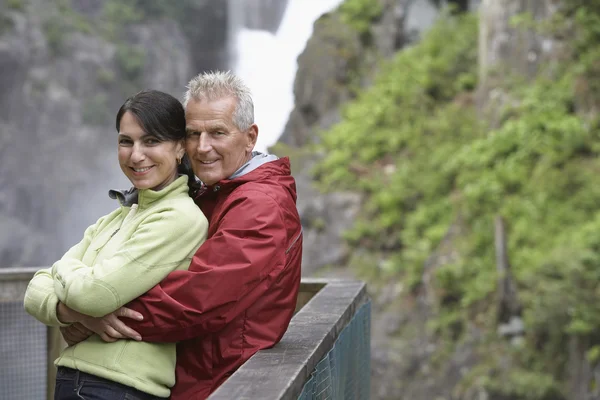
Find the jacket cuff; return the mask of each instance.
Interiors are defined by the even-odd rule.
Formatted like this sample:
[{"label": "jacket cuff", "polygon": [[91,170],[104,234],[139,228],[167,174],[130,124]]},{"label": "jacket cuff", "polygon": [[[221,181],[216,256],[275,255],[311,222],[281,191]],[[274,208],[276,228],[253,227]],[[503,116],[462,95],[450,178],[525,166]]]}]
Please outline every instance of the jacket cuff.
[{"label": "jacket cuff", "polygon": [[71,325],[71,323],[64,323],[59,320],[57,313],[57,308],[59,300],[55,293],[49,296],[48,303],[49,312],[48,319],[48,325],[55,327],[66,327]]}]

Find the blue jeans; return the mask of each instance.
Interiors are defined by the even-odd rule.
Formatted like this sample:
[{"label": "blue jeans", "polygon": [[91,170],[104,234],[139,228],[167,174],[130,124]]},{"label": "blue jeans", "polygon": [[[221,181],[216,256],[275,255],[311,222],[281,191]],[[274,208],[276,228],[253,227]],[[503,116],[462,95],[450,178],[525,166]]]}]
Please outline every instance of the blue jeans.
[{"label": "blue jeans", "polygon": [[164,400],[164,398],[157,397],[143,392],[131,387],[73,369],[64,367],[59,367],[57,373],[54,400],[157,400]]}]

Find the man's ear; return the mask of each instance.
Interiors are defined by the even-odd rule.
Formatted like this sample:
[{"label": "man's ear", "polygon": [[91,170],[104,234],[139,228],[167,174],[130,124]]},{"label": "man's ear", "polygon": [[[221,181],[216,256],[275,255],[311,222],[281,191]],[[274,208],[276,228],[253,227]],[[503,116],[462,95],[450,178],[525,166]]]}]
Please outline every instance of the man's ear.
[{"label": "man's ear", "polygon": [[246,150],[250,153],[252,152],[256,144],[258,135],[258,126],[254,123],[248,130],[246,133],[248,141]]}]

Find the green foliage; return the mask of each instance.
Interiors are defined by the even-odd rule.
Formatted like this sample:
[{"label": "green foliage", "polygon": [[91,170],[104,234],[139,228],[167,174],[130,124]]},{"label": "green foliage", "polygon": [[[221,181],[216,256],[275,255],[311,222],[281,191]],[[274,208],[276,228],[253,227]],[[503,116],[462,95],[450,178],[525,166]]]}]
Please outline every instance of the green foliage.
[{"label": "green foliage", "polygon": [[[373,85],[343,110],[343,120],[323,135],[320,147],[326,158],[315,167],[315,176],[322,190],[333,188],[364,192],[366,199],[360,216],[345,238],[365,259],[378,260],[413,288],[421,284],[423,265],[439,246],[452,225],[461,227],[460,237],[454,238],[450,252],[459,254],[437,268],[433,277],[439,315],[429,328],[457,342],[474,315],[484,314],[483,320],[495,339],[494,300],[497,279],[494,243],[494,218],[500,214],[507,222],[510,260],[526,327],[525,347],[511,358],[514,365],[509,374],[483,379],[488,392],[509,398],[528,400],[564,399],[567,361],[565,350],[570,339],[588,346],[587,359],[594,364],[600,361],[600,304],[600,186],[597,179],[600,168],[600,123],[596,115],[589,113],[590,104],[598,104],[600,61],[600,2],[594,1],[567,8],[564,15],[556,16],[556,21],[574,20],[571,60],[527,84],[508,86],[510,102],[502,112],[500,124],[496,130],[487,133],[471,104],[476,81],[477,24],[475,15],[443,16],[420,43],[399,53],[395,59],[382,67]],[[534,25],[525,14],[511,21],[517,29],[549,29],[547,24]],[[553,28],[565,35],[567,23]],[[382,275],[375,275],[370,279],[382,279]]]},{"label": "green foliage", "polygon": [[311,146],[301,147],[289,146],[282,142],[278,142],[268,149],[269,153],[282,157],[289,157],[292,173],[295,173],[302,170],[305,166],[311,164],[316,157],[315,157],[313,149],[309,147]]},{"label": "green foliage", "polygon": [[370,30],[372,23],[379,18],[380,18],[383,11],[383,8],[379,0],[345,0],[340,6],[339,10],[343,21],[357,31],[360,35],[368,34]]},{"label": "green foliage", "polygon": [[135,81],[141,77],[145,63],[146,54],[144,49],[138,46],[132,46],[124,44],[120,44],[117,48],[115,59],[119,69],[125,77],[131,81]]},{"label": "green foliage", "polygon": [[[327,155],[315,171],[323,188],[332,187],[350,189],[361,189],[370,194],[365,207],[365,215],[347,235],[348,239],[374,249],[403,247],[398,265],[421,265],[445,233],[452,220],[452,204],[449,197],[439,202],[440,196],[449,196],[457,170],[446,168],[447,158],[459,150],[461,145],[482,134],[473,112],[452,101],[459,92],[472,88],[476,78],[476,18],[470,15],[457,18],[446,17],[425,37],[420,45],[401,52],[392,62],[385,66],[373,86],[344,111],[344,121],[322,136],[322,146]],[[385,243],[381,243],[382,232],[386,239]],[[446,40],[452,34],[453,40]]]},{"label": "green foliage", "polygon": [[176,3],[166,2],[163,0],[133,0],[133,7],[148,18],[171,18],[178,21],[182,21],[187,18],[191,11],[197,7],[198,1],[196,0],[180,0]]},{"label": "green foliage", "polygon": [[97,79],[98,83],[102,86],[109,86],[114,83],[116,78],[115,74],[112,70],[103,68],[102,68],[98,70],[97,75]]},{"label": "green foliage", "polygon": [[535,372],[529,370],[515,369],[509,373],[506,379],[496,380],[488,378],[484,379],[484,386],[491,398],[502,398],[518,400],[563,400],[565,399],[555,381],[551,375]]},{"label": "green foliage", "polygon": [[55,0],[56,9],[51,11],[44,17],[43,30],[50,50],[54,55],[58,55],[64,51],[64,40],[73,32],[92,33],[92,23],[84,16],[74,11],[69,0]]},{"label": "green foliage", "polygon": [[154,19],[170,18],[176,21],[185,32],[195,29],[197,23],[194,19],[197,15],[194,11],[199,3],[194,0],[185,0],[174,2],[167,2],[160,0],[137,0],[126,2],[114,0],[109,0],[104,3],[99,28],[103,36],[117,44],[117,49],[115,60],[119,69],[127,80],[134,86],[140,77],[145,65],[146,53],[143,48],[130,44],[127,38],[127,28],[137,23]]},{"label": "green foliage", "polygon": [[143,19],[143,14],[130,2],[124,2],[109,0],[104,4],[103,11],[103,16],[105,20],[109,20],[120,25],[129,24],[138,22]]},{"label": "green foliage", "polygon": [[66,37],[65,34],[66,33],[64,25],[60,17],[52,17],[44,22],[43,27],[44,34],[49,48],[52,53],[56,55],[60,53],[63,49],[64,41]]},{"label": "green foliage", "polygon": [[106,94],[102,93],[99,93],[86,99],[83,105],[82,118],[83,122],[90,125],[102,126],[107,124],[114,116],[108,105],[108,99]]},{"label": "green foliage", "polygon": [[0,36],[7,32],[13,28],[13,21],[9,16],[5,15],[1,12],[0,13]]},{"label": "green foliage", "polygon": [[6,0],[6,4],[7,8],[15,10],[20,11],[24,10],[26,6],[26,1],[24,0]]},{"label": "green foliage", "polygon": [[138,10],[129,2],[122,2],[113,0],[105,1],[102,11],[102,16],[98,27],[104,37],[111,41],[118,42],[122,41],[123,32],[129,25],[134,24],[142,20],[143,14]]}]

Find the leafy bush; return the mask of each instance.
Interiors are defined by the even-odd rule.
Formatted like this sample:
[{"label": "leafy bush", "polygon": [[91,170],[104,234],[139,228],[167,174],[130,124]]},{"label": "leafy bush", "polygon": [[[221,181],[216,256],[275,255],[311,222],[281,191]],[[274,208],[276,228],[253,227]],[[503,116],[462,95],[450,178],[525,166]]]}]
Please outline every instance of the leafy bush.
[{"label": "leafy bush", "polygon": [[112,120],[114,116],[108,105],[108,98],[106,94],[102,93],[97,93],[97,94],[86,99],[83,105],[82,116],[83,122],[90,125],[105,126]]},{"label": "leafy bush", "polygon": [[[512,357],[514,372],[502,383],[491,375],[485,383],[489,391],[526,400],[560,399],[566,388],[567,340],[576,339],[588,346],[587,359],[595,363],[600,359],[600,340],[594,335],[600,328],[600,308],[596,300],[600,294],[600,186],[598,182],[600,147],[600,125],[593,111],[598,109],[597,77],[600,71],[600,3],[572,1],[562,17],[576,22],[552,27],[571,39],[570,59],[526,85],[506,86],[512,100],[502,112],[499,128],[488,132],[473,107],[473,90],[477,84],[477,23],[475,15],[443,16],[420,43],[399,53],[396,58],[382,68],[373,85],[344,109],[342,122],[323,134],[320,151],[326,156],[315,169],[315,176],[322,190],[334,188],[364,192],[366,199],[361,214],[345,238],[361,253],[368,252],[385,261],[386,269],[415,288],[422,282],[422,267],[454,223],[462,226],[460,237],[452,244],[460,256],[437,269],[434,283],[439,291],[439,314],[432,324],[437,330],[452,329],[454,340],[458,341],[461,329],[475,313],[486,313],[485,321],[493,321],[496,310],[492,301],[497,283],[494,248],[494,216],[501,215],[507,222],[510,259],[524,313],[527,336],[524,349]],[[495,326],[488,326],[493,340],[504,343],[495,336]]]},{"label": "leafy bush", "polygon": [[141,77],[145,63],[146,53],[144,49],[138,46],[132,46],[124,44],[120,44],[117,48],[116,57],[117,66],[124,76],[131,81],[135,81]]},{"label": "leafy bush", "polygon": [[65,38],[65,31],[63,23],[59,17],[52,17],[45,21],[43,25],[43,29],[44,33],[48,46],[53,54],[59,54],[63,49],[64,42]]},{"label": "leafy bush", "polygon": [[379,0],[346,0],[341,4],[339,8],[342,20],[357,31],[359,34],[364,35],[369,33],[372,23],[380,17],[383,11],[383,8]]},{"label": "leafy bush", "polygon": [[[425,37],[420,45],[403,51],[390,63],[384,66],[373,86],[345,109],[343,121],[322,136],[322,149],[327,155],[315,171],[323,188],[332,187],[354,190],[360,189],[370,194],[366,203],[364,219],[358,220],[355,229],[347,234],[349,240],[362,243],[373,249],[402,247],[400,265],[421,264],[445,233],[452,219],[452,205],[449,197],[440,202],[440,197],[449,196],[457,171],[445,167],[447,161],[463,144],[482,134],[473,111],[454,101],[455,96],[466,89],[472,89],[476,80],[476,17],[469,15],[457,19],[445,18]],[[386,244],[378,240],[383,234],[386,238]],[[454,35],[455,40],[447,41],[448,35]]]},{"label": "leafy bush", "polygon": [[26,5],[26,1],[24,0],[6,0],[6,5],[9,9],[18,10],[20,10],[19,11],[24,9]]}]

